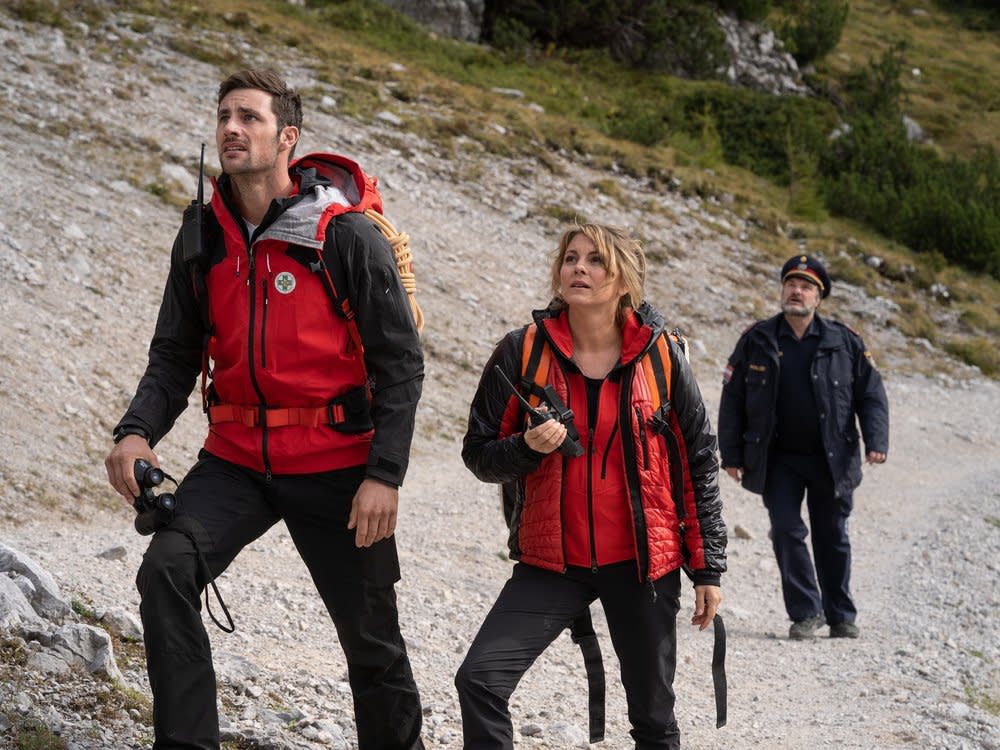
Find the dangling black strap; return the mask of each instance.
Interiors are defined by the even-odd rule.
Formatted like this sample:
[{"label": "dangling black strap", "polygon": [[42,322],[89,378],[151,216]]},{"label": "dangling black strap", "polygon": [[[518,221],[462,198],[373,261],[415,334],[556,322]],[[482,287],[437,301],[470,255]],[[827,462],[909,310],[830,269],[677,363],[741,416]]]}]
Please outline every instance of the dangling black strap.
[{"label": "dangling black strap", "polygon": [[571,639],[580,646],[584,659],[588,685],[588,700],[590,743],[603,742],[605,735],[605,705],[606,685],[604,668],[599,643],[593,626],[589,608],[575,618],[570,625]]},{"label": "dangling black strap", "polygon": [[725,669],[726,645],[726,632],[722,616],[717,613],[713,618],[714,630],[714,641],[712,665],[712,671],[716,705],[717,719],[717,729],[725,726],[727,722],[727,679]]},{"label": "dangling black strap", "polygon": [[[160,531],[174,531],[182,534],[190,540],[196,552],[203,575],[207,583],[205,591],[205,599],[206,609],[213,623],[227,634],[235,631],[235,624],[223,599],[196,537],[195,531],[185,517],[177,518],[168,526]],[[229,625],[223,625],[215,616],[211,609],[208,589],[210,585],[220,606]]]},{"label": "dangling black strap", "polygon": [[210,607],[210,602],[207,587],[205,591],[205,597],[206,609],[213,623],[223,631],[227,633],[231,633],[235,631],[235,624],[221,595],[214,578],[202,553],[195,543],[197,553],[202,567],[203,573],[206,577],[220,605],[228,623],[228,627],[222,624],[215,616]]}]

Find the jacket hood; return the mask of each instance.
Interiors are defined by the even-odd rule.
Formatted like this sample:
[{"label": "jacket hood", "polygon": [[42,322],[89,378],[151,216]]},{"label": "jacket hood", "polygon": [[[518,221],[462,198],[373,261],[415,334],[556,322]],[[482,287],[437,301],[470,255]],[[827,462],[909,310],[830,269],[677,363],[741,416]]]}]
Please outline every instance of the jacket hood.
[{"label": "jacket hood", "polygon": [[[627,308],[623,313],[623,322],[621,327],[623,336],[621,358],[618,366],[627,366],[639,358],[653,345],[657,338],[665,329],[665,319],[654,307],[644,300],[637,309]],[[573,354],[573,344],[566,307],[562,303],[553,301],[547,308],[533,311],[532,316],[540,331],[544,332],[545,337],[556,352],[565,359],[571,359]]]},{"label": "jacket hood", "polygon": [[[347,211],[363,211],[371,207],[381,213],[382,206],[376,179],[365,174],[356,162],[336,154],[316,153],[305,156],[289,164],[289,174],[295,186],[295,193],[289,197],[276,200],[262,223],[264,230],[256,239],[271,239],[317,249],[323,246],[327,226],[333,217]],[[211,202],[214,212],[224,226],[230,223],[229,231],[241,231],[235,227],[237,216],[231,201],[231,178],[224,172],[220,177],[212,180],[214,191]],[[228,214],[233,222],[227,222],[222,218]]]}]

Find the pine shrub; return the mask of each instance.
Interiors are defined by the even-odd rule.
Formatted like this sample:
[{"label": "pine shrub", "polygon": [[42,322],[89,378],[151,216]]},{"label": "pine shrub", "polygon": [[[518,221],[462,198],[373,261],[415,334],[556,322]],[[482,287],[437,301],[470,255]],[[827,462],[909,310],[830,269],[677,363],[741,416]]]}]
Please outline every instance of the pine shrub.
[{"label": "pine shrub", "polygon": [[780,35],[786,48],[801,66],[822,58],[836,47],[840,39],[849,11],[849,3],[845,0],[796,0],[792,5],[792,18],[781,27]]}]

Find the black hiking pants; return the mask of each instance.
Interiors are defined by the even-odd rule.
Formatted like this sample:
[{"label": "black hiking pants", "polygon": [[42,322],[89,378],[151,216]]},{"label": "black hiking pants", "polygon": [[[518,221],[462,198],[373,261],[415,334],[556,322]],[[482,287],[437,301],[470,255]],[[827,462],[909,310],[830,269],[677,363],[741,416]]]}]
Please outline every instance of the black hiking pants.
[{"label": "black hiking pants", "polygon": [[[600,598],[615,651],[618,656],[636,750],[679,750],[680,736],[675,718],[673,682],[676,664],[676,615],[679,610],[680,576],[677,570],[655,582],[655,601],[649,586],[638,581],[634,561],[600,567],[596,573],[586,568],[571,567],[562,575],[518,562],[482,625],[455,677],[463,720],[464,750],[510,750],[513,746],[513,728],[507,704],[517,684],[534,661],[576,617],[596,599]],[[581,663],[579,690],[588,690]]]},{"label": "black hiking pants", "polygon": [[[394,584],[400,577],[394,538],[360,549],[354,546],[355,532],[346,528],[354,494],[364,477],[364,466],[310,475],[265,476],[203,453],[177,490],[177,517],[171,526],[154,534],[137,576],[149,676],[153,696],[154,750],[216,750],[220,747],[215,678],[208,635],[202,620],[200,596],[208,583],[191,537],[195,538],[212,576],[219,576],[245,546],[262,535],[282,518],[330,614],[347,661],[360,750],[421,750],[421,706],[398,623]],[[233,612],[235,620],[254,617],[253,611]]]}]

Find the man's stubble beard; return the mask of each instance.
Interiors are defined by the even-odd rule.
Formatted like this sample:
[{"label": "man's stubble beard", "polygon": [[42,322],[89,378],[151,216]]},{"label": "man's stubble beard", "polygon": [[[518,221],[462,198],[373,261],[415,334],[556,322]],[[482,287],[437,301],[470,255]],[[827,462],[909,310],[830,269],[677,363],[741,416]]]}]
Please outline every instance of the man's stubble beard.
[{"label": "man's stubble beard", "polygon": [[798,305],[791,303],[785,303],[782,308],[783,313],[787,316],[794,317],[809,317],[810,311],[805,305]]}]

